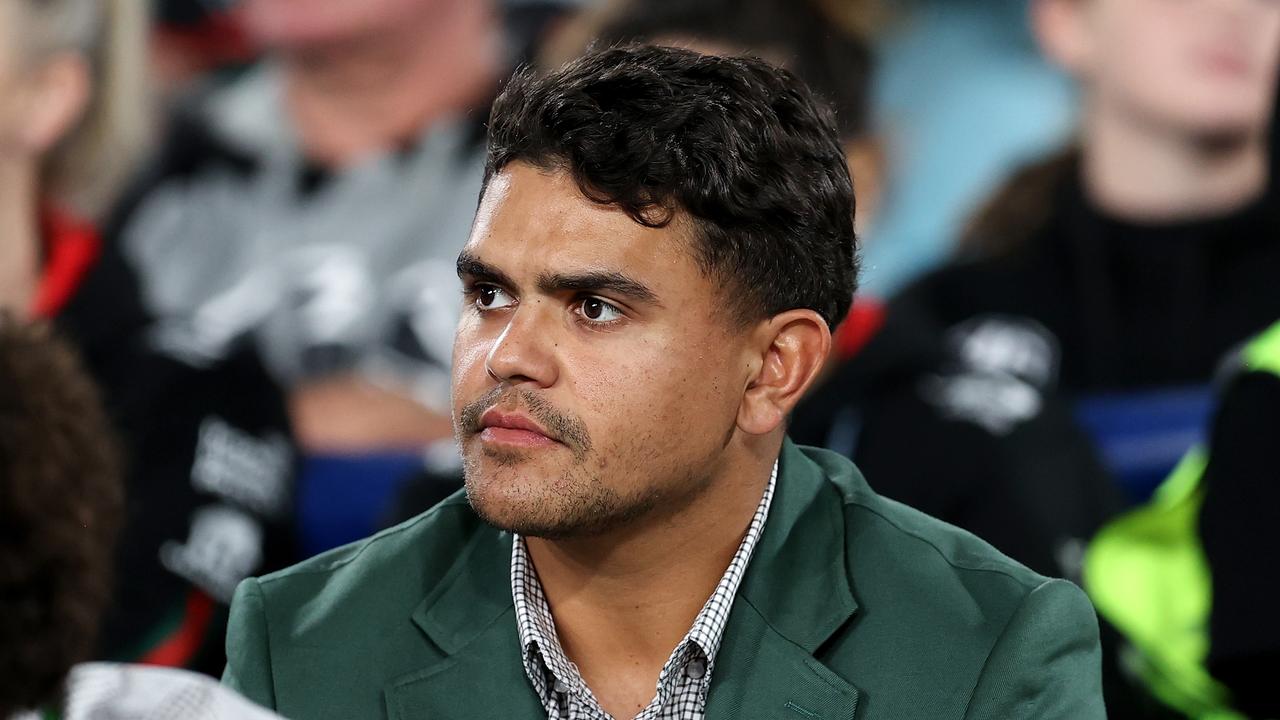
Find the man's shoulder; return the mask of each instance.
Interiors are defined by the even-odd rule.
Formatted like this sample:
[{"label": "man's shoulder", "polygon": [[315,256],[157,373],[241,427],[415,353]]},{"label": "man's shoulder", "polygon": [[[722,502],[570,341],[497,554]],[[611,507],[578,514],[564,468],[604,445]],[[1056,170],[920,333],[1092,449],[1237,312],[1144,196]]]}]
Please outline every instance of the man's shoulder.
[{"label": "man's shoulder", "polygon": [[397,621],[403,621],[419,603],[442,584],[456,568],[480,535],[497,533],[474,514],[462,493],[457,493],[424,513],[367,538],[329,551],[285,569],[259,578],[257,582],[270,614],[301,612],[314,617],[318,612],[330,617],[351,614],[353,621],[368,622],[372,612],[386,612]]},{"label": "man's shoulder", "polygon": [[[952,717],[970,712],[983,717],[1064,717],[1053,703],[1066,702],[1076,717],[1102,717],[1098,679],[1099,646],[1096,616],[1085,594],[1071,582],[1040,576],[970,533],[876,494],[849,460],[826,451],[802,450],[834,489],[827,502],[840,505],[845,526],[845,564],[856,609],[851,619],[822,646],[820,661],[855,684],[879,709],[882,717]],[[1013,708],[1020,696],[1028,704]],[[1023,696],[1008,690],[1019,685]],[[926,687],[910,679],[927,679]]]},{"label": "man's shoulder", "polygon": [[856,593],[872,597],[883,591],[896,598],[895,605],[910,606],[916,591],[922,604],[941,608],[951,605],[974,607],[991,616],[1011,615],[1031,592],[1052,581],[1013,560],[974,534],[876,493],[852,462],[836,453],[804,447],[803,453],[820,467],[826,479],[838,492],[846,524],[846,551]]},{"label": "man's shoulder", "polygon": [[362,541],[336,549],[289,568],[241,584],[232,603],[227,640],[228,664],[223,681],[249,698],[293,717],[370,717],[371,708],[381,707],[383,687],[411,673],[432,667],[448,654],[494,622],[511,604],[508,576],[498,557],[510,551],[510,536],[484,525],[460,492],[420,515]]}]

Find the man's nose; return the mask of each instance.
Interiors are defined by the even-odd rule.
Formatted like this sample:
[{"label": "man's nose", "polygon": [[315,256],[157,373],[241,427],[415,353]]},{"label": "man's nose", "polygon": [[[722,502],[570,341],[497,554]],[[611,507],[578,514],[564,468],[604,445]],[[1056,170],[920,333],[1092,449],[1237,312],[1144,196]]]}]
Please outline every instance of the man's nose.
[{"label": "man's nose", "polygon": [[494,343],[486,357],[485,366],[489,375],[500,382],[512,385],[531,383],[541,387],[548,387],[554,384],[558,376],[558,369],[553,350],[553,332],[554,320],[549,317],[549,303],[536,301],[519,307],[512,314],[508,323]]}]

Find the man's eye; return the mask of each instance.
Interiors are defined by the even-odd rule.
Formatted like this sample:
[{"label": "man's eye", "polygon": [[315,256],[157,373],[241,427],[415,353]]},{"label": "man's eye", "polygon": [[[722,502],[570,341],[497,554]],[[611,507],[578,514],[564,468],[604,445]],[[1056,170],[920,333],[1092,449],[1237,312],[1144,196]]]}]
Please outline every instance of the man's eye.
[{"label": "man's eye", "polygon": [[589,321],[595,323],[607,323],[623,318],[623,313],[617,307],[599,298],[589,297],[581,301],[578,312]]},{"label": "man's eye", "polygon": [[509,293],[496,286],[490,285],[480,285],[475,288],[475,306],[482,310],[492,310],[506,308],[514,305],[514,300]]}]

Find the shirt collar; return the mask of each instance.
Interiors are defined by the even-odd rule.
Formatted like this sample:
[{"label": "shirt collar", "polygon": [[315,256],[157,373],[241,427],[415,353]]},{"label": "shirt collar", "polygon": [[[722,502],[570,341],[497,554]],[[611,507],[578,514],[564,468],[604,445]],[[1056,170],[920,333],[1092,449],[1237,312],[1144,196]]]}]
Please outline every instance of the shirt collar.
[{"label": "shirt collar", "polygon": [[[553,617],[529,555],[524,538],[518,534],[513,537],[511,564],[512,593],[525,670],[545,707],[555,705],[557,688],[585,696],[591,696],[576,666],[566,656],[559,642]],[[768,483],[738,549],[717,586],[700,611],[686,636],[674,649],[659,678],[659,697],[669,690],[671,674],[684,670],[688,662],[696,658],[706,663],[702,681],[702,698],[706,697],[717,651],[721,643],[732,605],[764,527],[773,498],[778,474],[778,461],[774,462]]]}]

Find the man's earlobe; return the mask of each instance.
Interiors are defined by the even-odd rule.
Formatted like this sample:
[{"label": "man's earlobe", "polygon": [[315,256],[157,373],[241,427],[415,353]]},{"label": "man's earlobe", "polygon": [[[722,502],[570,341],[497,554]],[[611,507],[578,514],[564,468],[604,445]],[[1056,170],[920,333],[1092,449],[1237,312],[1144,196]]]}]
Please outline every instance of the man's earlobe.
[{"label": "man's earlobe", "polygon": [[744,432],[755,435],[767,434],[781,426],[787,416],[814,382],[831,348],[831,332],[824,319],[813,310],[792,310],[779,314],[757,328],[759,342],[753,346],[760,352],[758,367],[748,382],[738,416],[738,426]]}]

